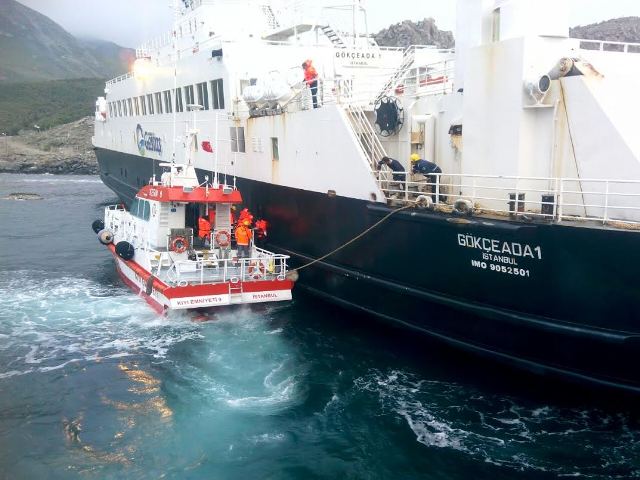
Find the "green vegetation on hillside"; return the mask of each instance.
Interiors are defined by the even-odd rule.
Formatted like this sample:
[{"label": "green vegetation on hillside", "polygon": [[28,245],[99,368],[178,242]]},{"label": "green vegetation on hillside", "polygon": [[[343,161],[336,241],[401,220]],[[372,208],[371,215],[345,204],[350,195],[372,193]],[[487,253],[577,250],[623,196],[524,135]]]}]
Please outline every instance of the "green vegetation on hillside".
[{"label": "green vegetation on hillside", "polygon": [[16,135],[20,129],[34,129],[34,125],[38,125],[42,129],[47,129],[57,125],[68,123],[93,114],[97,97],[104,94],[104,80],[96,79],[72,79],[30,83],[0,83],[0,131],[10,135]]}]

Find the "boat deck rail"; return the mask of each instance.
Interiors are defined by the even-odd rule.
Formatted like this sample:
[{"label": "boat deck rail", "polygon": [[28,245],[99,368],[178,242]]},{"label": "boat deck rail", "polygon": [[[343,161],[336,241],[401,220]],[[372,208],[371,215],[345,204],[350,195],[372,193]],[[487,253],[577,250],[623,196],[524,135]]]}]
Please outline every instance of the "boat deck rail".
[{"label": "boat deck rail", "polygon": [[537,218],[560,222],[568,220],[598,221],[605,225],[612,225],[635,229],[640,228],[640,180],[559,178],[437,173],[427,176],[420,174],[406,174],[391,172],[386,168],[378,175],[379,186],[391,203],[403,205],[416,204],[437,209],[459,211],[461,201],[469,205],[477,213],[484,212],[520,218],[524,220]]},{"label": "boat deck rail", "polygon": [[622,42],[617,41],[599,40],[576,39],[581,49],[588,50],[596,50],[610,52],[635,53],[640,53],[640,43]]},{"label": "boat deck rail", "polygon": [[290,257],[286,255],[276,254],[254,246],[251,258],[220,258],[216,252],[208,250],[196,252],[196,260],[178,260],[173,262],[170,267],[164,268],[163,263],[159,262],[154,274],[160,279],[169,284],[181,286],[190,285],[199,285],[217,283],[227,283],[236,284],[240,282],[271,281],[277,280],[282,281],[286,279],[288,268],[287,261]]}]

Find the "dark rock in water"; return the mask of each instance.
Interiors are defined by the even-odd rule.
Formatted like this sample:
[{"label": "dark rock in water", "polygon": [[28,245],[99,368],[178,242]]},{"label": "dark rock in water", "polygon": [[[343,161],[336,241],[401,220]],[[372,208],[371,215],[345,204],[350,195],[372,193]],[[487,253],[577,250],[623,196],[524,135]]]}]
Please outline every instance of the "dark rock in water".
[{"label": "dark rock in water", "polygon": [[10,200],[41,200],[44,198],[43,197],[37,194],[33,193],[26,193],[18,192],[16,193],[12,193],[8,195],[5,199]]},{"label": "dark rock in water", "polygon": [[400,47],[405,48],[411,45],[434,45],[440,48],[453,48],[455,42],[452,32],[439,30],[433,18],[428,18],[421,21],[413,22],[408,20],[392,25],[388,28],[381,31],[375,35],[375,39],[378,44],[382,46]]}]

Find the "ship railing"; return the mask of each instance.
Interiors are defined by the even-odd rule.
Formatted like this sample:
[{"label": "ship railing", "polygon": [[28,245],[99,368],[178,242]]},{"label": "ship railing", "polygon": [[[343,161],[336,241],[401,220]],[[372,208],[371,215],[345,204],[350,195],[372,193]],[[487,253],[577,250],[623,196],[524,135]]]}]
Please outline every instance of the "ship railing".
[{"label": "ship railing", "polygon": [[[345,111],[354,134],[365,156],[370,169],[374,175],[377,171],[377,165],[379,160],[387,155],[384,147],[381,142],[370,121],[360,104],[353,102],[346,102],[345,107]],[[349,82],[343,82],[341,86],[341,91],[344,91],[347,98],[352,98]]]},{"label": "ship railing", "polygon": [[447,211],[465,210],[465,203],[477,213],[488,213],[526,219],[545,219],[559,222],[572,220],[595,221],[605,224],[640,228],[640,180],[604,179],[590,179],[450,174],[435,173],[427,176],[419,174],[406,174],[388,171],[385,167],[387,175],[378,179],[379,186],[391,203],[404,205],[419,204]]},{"label": "ship railing", "polygon": [[106,84],[108,86],[116,84],[126,80],[133,77],[133,73],[127,73],[107,81]]},{"label": "ship railing", "polygon": [[[453,59],[424,65],[415,65],[408,69],[407,73],[396,81],[392,87],[386,88],[387,95],[417,99],[428,96],[452,94],[454,90],[454,79],[455,65]],[[324,78],[323,82],[325,86],[324,103],[336,103],[344,105],[352,105],[357,104],[368,109],[374,106],[384,83],[388,79],[388,74],[383,73],[376,75],[369,75],[365,78],[356,77],[346,78]]]},{"label": "ship railing", "polygon": [[164,278],[171,283],[180,286],[230,282],[234,284],[241,282],[285,280],[287,273],[289,256],[274,253],[254,247],[255,255],[250,258],[219,258],[212,252],[199,252],[196,260],[175,261],[166,271]]},{"label": "ship railing", "polygon": [[586,50],[596,50],[610,52],[633,53],[640,53],[640,43],[636,43],[612,41],[577,39],[579,43],[580,48]]}]

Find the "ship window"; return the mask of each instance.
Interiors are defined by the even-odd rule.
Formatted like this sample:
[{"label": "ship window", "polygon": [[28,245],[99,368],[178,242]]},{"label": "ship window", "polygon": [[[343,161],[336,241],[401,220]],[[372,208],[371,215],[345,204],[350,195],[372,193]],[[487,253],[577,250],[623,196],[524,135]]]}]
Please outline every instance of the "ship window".
[{"label": "ship window", "polygon": [[138,116],[140,115],[139,101],[138,97],[135,97],[133,100],[134,105],[135,109],[135,115]]},{"label": "ship window", "polygon": [[176,112],[183,112],[183,106],[182,89],[179,87],[175,89],[176,99]]},{"label": "ship window", "polygon": [[172,113],[172,104],[171,91],[168,90],[163,92],[164,96],[165,110],[166,113]]},{"label": "ship window", "polygon": [[151,94],[149,94],[145,97],[147,98],[148,112],[151,115],[155,114],[154,113],[154,108],[153,95]]},{"label": "ship window", "polygon": [[278,139],[277,137],[273,137],[271,138],[272,152],[272,160],[275,161],[279,161],[279,152]]},{"label": "ship window", "polygon": [[134,114],[132,106],[132,100],[130,97],[127,101],[128,105],[128,112],[129,116],[133,116]]},{"label": "ship window", "polygon": [[141,114],[143,115],[147,115],[146,100],[144,96],[139,96],[141,108]]},{"label": "ship window", "polygon": [[203,82],[198,84],[197,83],[198,102],[205,110],[209,110],[208,88],[206,82]]},{"label": "ship window", "polygon": [[184,87],[185,101],[187,106],[195,104],[194,91],[194,89],[192,85],[191,85]]},{"label": "ship window", "polygon": [[142,215],[143,220],[148,221],[150,217],[150,204],[148,201],[144,201],[143,212],[143,217]]},{"label": "ship window", "polygon": [[223,79],[217,79],[212,81],[211,80],[212,106],[213,109],[225,109],[224,100]]},{"label": "ship window", "polygon": [[121,116],[122,111],[121,108],[121,103],[122,102],[118,101],[116,103],[116,116]]},{"label": "ship window", "polygon": [[500,42],[501,16],[501,10],[502,9],[498,8],[493,11],[492,20],[492,42]]},{"label": "ship window", "polygon": [[230,127],[230,135],[231,151],[235,153],[245,153],[245,144],[244,127]]},{"label": "ship window", "polygon": [[163,106],[162,102],[161,93],[159,92],[155,94],[155,101],[156,113],[158,114],[162,114],[163,112]]},{"label": "ship window", "polygon": [[113,111],[112,102],[109,102],[108,107],[109,105],[109,116],[112,117],[113,117]]}]

